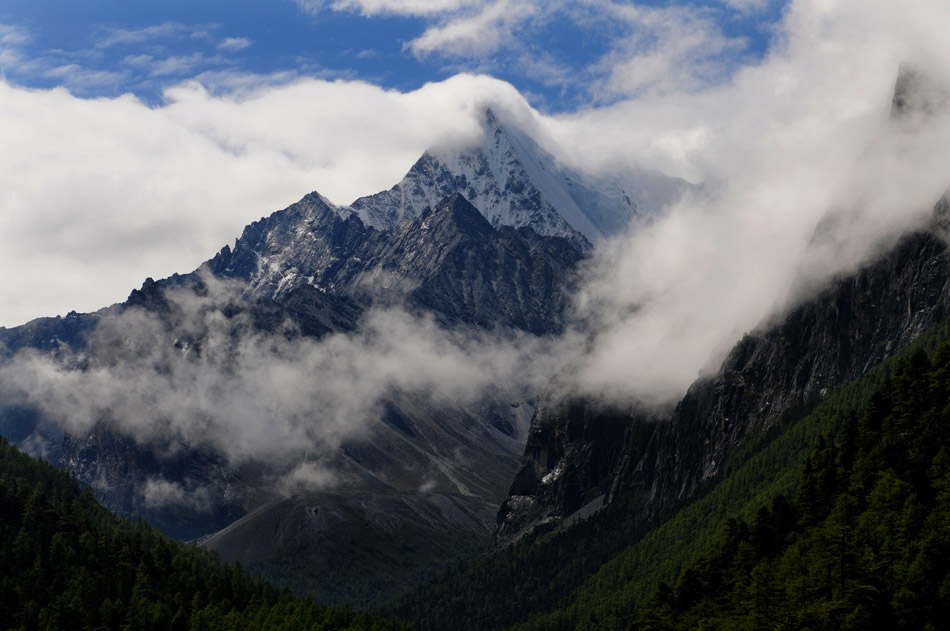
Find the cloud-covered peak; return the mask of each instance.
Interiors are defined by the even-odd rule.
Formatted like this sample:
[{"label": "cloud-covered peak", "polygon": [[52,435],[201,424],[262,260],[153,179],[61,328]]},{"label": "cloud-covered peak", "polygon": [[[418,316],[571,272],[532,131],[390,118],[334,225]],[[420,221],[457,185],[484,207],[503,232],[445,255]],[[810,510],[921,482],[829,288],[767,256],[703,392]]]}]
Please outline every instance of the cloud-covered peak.
[{"label": "cloud-covered peak", "polygon": [[922,68],[910,63],[901,62],[894,90],[891,108],[891,117],[897,120],[905,120],[917,118],[930,118],[945,113],[950,103],[950,87],[929,73],[926,68]]},{"label": "cloud-covered peak", "polygon": [[490,105],[480,111],[481,135],[466,142],[455,144],[442,143],[429,149],[412,167],[403,179],[389,190],[356,200],[350,207],[368,224],[382,230],[392,229],[405,217],[415,217],[423,207],[431,207],[447,196],[462,194],[495,226],[529,227],[539,234],[565,237],[579,249],[587,251],[591,244],[626,230],[632,220],[646,221],[679,196],[686,188],[682,181],[655,172],[643,171],[607,177],[568,168],[516,124],[502,121]]}]

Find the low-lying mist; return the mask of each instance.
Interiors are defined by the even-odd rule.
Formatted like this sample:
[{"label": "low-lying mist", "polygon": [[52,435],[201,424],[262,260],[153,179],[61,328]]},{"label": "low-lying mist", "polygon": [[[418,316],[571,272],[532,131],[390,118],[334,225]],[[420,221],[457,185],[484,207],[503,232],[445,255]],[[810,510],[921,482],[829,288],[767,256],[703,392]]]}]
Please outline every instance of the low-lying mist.
[{"label": "low-lying mist", "polygon": [[[84,351],[53,356],[28,349],[0,366],[0,398],[7,403],[31,406],[71,434],[80,436],[103,424],[144,444],[161,444],[165,450],[180,447],[211,447],[234,466],[251,461],[276,464],[334,453],[343,441],[358,440],[381,418],[383,402],[397,394],[433,406],[469,406],[502,383],[506,391],[526,398],[541,388],[560,363],[568,338],[547,341],[524,333],[440,327],[432,316],[413,314],[401,307],[371,308],[363,314],[356,332],[334,333],[319,339],[301,336],[289,320],[274,330],[259,330],[248,312],[226,314],[226,306],[242,304],[240,283],[204,276],[202,296],[187,288],[165,289],[169,311],[149,311],[136,306],[104,319],[91,336]],[[304,480],[316,470],[294,470],[293,478]]]}]

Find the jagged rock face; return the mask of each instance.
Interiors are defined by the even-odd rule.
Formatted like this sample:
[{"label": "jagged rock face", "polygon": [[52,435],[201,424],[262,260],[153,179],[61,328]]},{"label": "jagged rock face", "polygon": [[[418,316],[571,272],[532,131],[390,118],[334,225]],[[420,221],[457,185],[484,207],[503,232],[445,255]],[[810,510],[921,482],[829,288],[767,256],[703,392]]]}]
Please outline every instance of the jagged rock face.
[{"label": "jagged rock face", "polygon": [[38,318],[18,327],[10,328],[0,327],[0,358],[12,356],[16,352],[25,348],[30,348],[45,352],[56,353],[64,346],[74,349],[80,349],[84,347],[87,337],[96,328],[103,311],[92,314],[79,314],[72,311],[64,317]]},{"label": "jagged rock face", "polygon": [[227,248],[208,263],[213,274],[246,280],[252,295],[264,296],[286,305],[290,293],[308,284],[329,295],[350,296],[367,305],[385,294],[404,296],[418,308],[438,314],[445,323],[461,322],[487,327],[512,327],[540,334],[562,330],[571,272],[583,255],[562,238],[539,236],[529,229],[495,228],[469,203],[457,193],[416,217],[403,220],[396,229],[386,233],[365,226],[353,214],[344,219],[316,194],[247,228],[233,250]]},{"label": "jagged rock face", "polygon": [[488,328],[507,326],[542,334],[560,331],[563,327],[571,272],[581,259],[581,254],[565,240],[557,237],[541,237],[529,229],[516,230],[506,225],[496,230],[461,195],[455,194],[414,220],[401,223],[379,256],[377,269],[400,278],[417,280],[419,285],[409,293],[413,301],[427,309],[444,315],[451,322],[467,322]]},{"label": "jagged rock face", "polygon": [[250,295],[269,298],[279,301],[289,292],[302,285],[309,284],[332,293],[338,293],[335,280],[339,277],[348,278],[354,273],[340,272],[342,267],[354,268],[353,256],[368,241],[375,241],[380,237],[375,230],[367,230],[356,215],[344,217],[317,193],[311,193],[293,205],[247,226],[233,248],[225,246],[207,265],[215,275],[247,281]]},{"label": "jagged rock face", "polygon": [[414,217],[449,195],[460,193],[476,207],[493,226],[529,227],[540,235],[565,237],[578,249],[584,250],[601,239],[624,230],[633,221],[645,221],[690,187],[685,181],[646,171],[621,179],[583,175],[560,164],[534,141],[513,127],[503,125],[489,109],[484,124],[485,131],[481,145],[457,151],[427,151],[413,166],[403,180],[389,190],[358,199],[349,208],[360,216],[366,224],[382,230],[394,229],[405,217]]},{"label": "jagged rock face", "polygon": [[[191,449],[165,453],[157,445],[141,445],[103,425],[81,436],[65,435],[59,465],[73,471],[79,480],[91,486],[102,504],[125,516],[148,515],[149,522],[170,536],[184,540],[192,540],[208,532],[209,528],[221,528],[239,518],[244,512],[246,497],[234,496],[241,475],[209,450]],[[162,497],[169,487],[163,486],[168,480],[183,481],[180,488],[194,498],[195,504],[182,504],[179,498]]]},{"label": "jagged rock face", "polygon": [[[685,496],[699,482],[716,474],[728,455],[745,440],[763,434],[789,410],[853,380],[915,339],[924,329],[950,316],[950,257],[943,229],[950,207],[944,199],[935,208],[932,231],[907,235],[886,255],[847,278],[836,281],[815,298],[795,308],[782,319],[748,335],[735,346],[716,375],[694,383],[672,413],[666,415],[636,411],[603,411],[594,401],[559,401],[555,393],[538,403],[521,468],[498,518],[494,545],[506,545],[539,524],[572,516],[585,507],[595,508],[623,493],[641,493],[646,511],[655,514]],[[586,461],[597,457],[596,467]]]},{"label": "jagged rock face", "polygon": [[[268,298],[240,298],[236,296],[228,296],[223,303],[209,306],[218,311],[227,319],[233,319],[237,316],[248,315],[255,331],[262,332],[273,332],[283,328],[285,335],[303,335],[315,338],[338,332],[348,332],[354,330],[363,311],[361,306],[346,296],[337,296],[323,292],[310,285],[300,285],[285,293],[280,303]],[[186,290],[198,297],[207,297],[208,289],[202,276],[198,272],[185,275],[176,275],[156,282],[148,277],[141,288],[132,291],[127,301],[111,309],[114,314],[120,314],[129,309],[140,308],[161,319],[170,334],[180,328],[185,317],[178,306],[168,300],[166,290]],[[186,340],[191,344],[196,344],[199,340]],[[294,327],[292,331],[285,327]]]}]

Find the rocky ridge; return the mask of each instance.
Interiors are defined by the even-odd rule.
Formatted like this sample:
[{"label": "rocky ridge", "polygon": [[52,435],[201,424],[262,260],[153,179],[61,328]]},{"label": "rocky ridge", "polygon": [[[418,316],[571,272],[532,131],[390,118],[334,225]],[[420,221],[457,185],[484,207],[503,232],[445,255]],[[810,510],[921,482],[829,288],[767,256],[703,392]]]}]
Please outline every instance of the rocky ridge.
[{"label": "rocky ridge", "polygon": [[292,292],[308,285],[330,296],[347,296],[364,305],[384,298],[404,300],[416,308],[438,314],[445,323],[465,323],[489,328],[512,327],[539,334],[561,331],[570,272],[583,255],[561,237],[541,237],[529,229],[515,229],[508,226],[494,227],[462,195],[455,193],[415,217],[406,217],[394,230],[383,232],[366,226],[354,215],[343,219],[317,195],[310,195],[287,209],[247,227],[233,249],[226,247],[207,264],[214,275],[246,282],[250,296],[271,296],[283,303]]}]

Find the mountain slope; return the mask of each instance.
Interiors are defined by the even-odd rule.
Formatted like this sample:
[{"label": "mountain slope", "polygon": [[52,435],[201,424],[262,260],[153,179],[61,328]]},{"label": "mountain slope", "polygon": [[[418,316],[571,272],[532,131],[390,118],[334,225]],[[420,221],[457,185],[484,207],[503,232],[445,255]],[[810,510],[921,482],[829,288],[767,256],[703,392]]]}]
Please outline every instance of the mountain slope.
[{"label": "mountain slope", "polygon": [[681,571],[674,590],[662,584],[652,602],[639,613],[638,628],[660,625],[669,629],[693,629],[700,625],[762,627],[779,624],[790,628],[899,629],[939,628],[950,614],[944,592],[950,578],[950,538],[945,525],[950,514],[950,434],[947,430],[950,348],[945,343],[930,358],[920,352],[899,365],[893,376],[872,396],[872,405],[860,420],[852,415],[834,441],[821,441],[800,472],[802,482],[793,502],[780,495],[757,510],[754,522],[731,520],[719,551]]},{"label": "mountain slope", "polygon": [[[488,332],[500,344],[515,344],[521,331],[539,337],[563,332],[573,272],[591,241],[622,230],[635,215],[641,220],[684,189],[685,183],[645,172],[625,185],[565,169],[527,136],[488,113],[483,146],[455,152],[428,152],[397,188],[339,209],[316,193],[245,228],[241,237],[193,273],[147,282],[123,303],[98,312],[38,321],[0,333],[1,350],[9,361],[52,362],[56,369],[93,374],[135,375],[119,400],[151,401],[156,387],[174,386],[177,397],[207,399],[206,392],[228,391],[227,374],[247,372],[248,357],[325,342],[330,347],[361,336],[368,323],[386,317],[387,310],[434,323],[456,339],[477,338]],[[378,403],[378,418],[361,432],[313,453],[300,452],[300,462],[277,462],[260,455],[238,462],[189,427],[215,426],[218,411],[202,405],[174,430],[143,432],[134,412],[103,407],[84,423],[44,419],[35,396],[14,392],[0,411],[0,431],[73,469],[114,509],[124,514],[145,514],[167,532],[188,539],[218,533],[206,541],[229,558],[247,558],[264,571],[276,573],[289,562],[306,560],[310,567],[285,583],[339,601],[370,602],[395,593],[419,577],[487,544],[495,513],[516,468],[534,398],[517,379],[486,390],[478,401],[434,400],[393,389]],[[361,591],[356,571],[337,576],[318,568],[346,568],[346,551],[372,555],[380,581]],[[274,488],[277,481],[325,475],[335,479],[332,489]],[[306,433],[319,435],[330,422],[314,409]],[[262,409],[258,424],[270,424],[280,402]],[[156,425],[175,425],[174,411]],[[203,385],[208,371],[223,377]],[[243,419],[243,409],[227,412]],[[478,199],[475,207],[461,193]]]},{"label": "mountain slope", "polygon": [[[733,419],[759,421],[732,446],[707,439],[701,431],[677,454],[673,444],[665,450],[655,448],[656,433],[670,430],[687,415],[642,426],[620,410],[609,414],[580,402],[564,409],[573,425],[552,430],[553,436],[562,436],[579,465],[573,469],[565,466],[543,486],[562,487],[560,494],[549,490],[550,506],[585,505],[577,499],[585,489],[577,480],[598,472],[608,482],[587,492],[597,498],[601,492],[611,499],[603,509],[579,519],[582,509],[559,521],[539,512],[533,527],[492,555],[423,586],[391,604],[388,609],[410,620],[420,629],[458,628],[465,629],[507,628],[520,622],[525,630],[627,628],[638,606],[644,603],[662,581],[674,582],[681,566],[715,550],[725,531],[728,516],[749,520],[777,494],[793,496],[801,480],[801,469],[820,436],[838,431],[850,413],[864,414],[874,391],[883,385],[895,366],[894,357],[909,358],[916,347],[928,350],[950,339],[944,289],[950,277],[950,254],[945,240],[931,232],[907,236],[896,249],[849,278],[843,279],[781,321],[753,334],[754,347],[749,340],[737,346],[720,374],[696,385],[702,393],[717,383],[718,405],[706,409],[707,418],[719,419],[759,396],[762,360],[752,362],[747,348],[772,349],[778,358],[786,348],[798,369],[787,372],[816,389],[807,400],[790,393],[777,403],[785,410],[772,418],[767,409],[753,407],[753,415]],[[693,471],[697,481],[680,496],[675,485],[664,502],[646,485],[621,487],[620,467],[635,430],[646,427],[649,441],[639,453],[665,453],[685,471]],[[843,340],[863,349],[862,354],[878,348],[887,359],[872,369],[857,362],[837,362],[841,355],[830,354],[826,365],[815,360]],[[888,311],[874,300],[879,317],[851,320],[845,305],[887,288]],[[865,372],[839,391],[811,377],[831,365]],[[715,473],[703,479],[702,445],[720,454]],[[794,344],[800,334],[807,343],[824,340],[815,353],[795,354]],[[879,346],[873,341],[886,331],[907,346]],[[602,469],[582,459],[588,454],[606,458]],[[946,208],[940,203],[933,222],[939,226]],[[772,359],[772,379],[782,373]],[[572,487],[564,483],[564,476],[575,476]],[[859,321],[865,327],[838,326]],[[920,330],[931,319],[941,323]],[[767,430],[761,422],[773,418]]]},{"label": "mountain slope", "polygon": [[[669,418],[621,411],[605,414],[597,402],[559,400],[556,395],[540,402],[530,432],[522,467],[500,512],[496,540],[500,545],[515,539],[538,524],[567,517],[587,506],[596,507],[628,492],[643,494],[645,510],[655,515],[688,495],[697,484],[715,475],[730,453],[746,441],[764,434],[790,410],[852,380],[916,338],[924,329],[946,318],[950,310],[950,256],[939,228],[950,208],[945,198],[934,207],[934,231],[908,235],[886,256],[826,289],[816,298],[792,310],[783,320],[751,333],[733,349],[716,376],[695,382]],[[593,462],[589,456],[594,450],[600,454]]]},{"label": "mountain slope", "polygon": [[324,607],[279,591],[242,571],[239,566],[225,565],[205,550],[171,541],[141,521],[134,523],[111,516],[67,473],[25,456],[0,436],[0,560],[0,627],[28,629],[235,629],[400,629],[403,625],[352,612]]},{"label": "mountain slope", "polygon": [[[804,493],[813,507],[816,499],[827,508],[810,511],[810,521],[823,519],[839,490],[843,490],[847,482],[828,472],[836,463],[834,443],[846,450],[855,445],[853,429],[858,417],[885,411],[891,403],[881,399],[880,393],[889,389],[891,377],[918,362],[921,352],[934,353],[936,347],[950,340],[950,326],[946,322],[924,334],[920,340],[898,356],[898,361],[890,360],[822,402],[808,415],[781,428],[781,433],[763,447],[734,461],[704,492],[603,567],[554,611],[546,612],[523,626],[530,629],[597,628],[613,625],[630,625],[638,606],[645,605],[655,595],[663,592],[662,583],[674,584],[684,568],[697,569],[704,559],[723,551],[723,542],[741,533],[734,520],[757,523],[763,507],[773,506],[778,495],[791,498]],[[844,602],[828,603],[826,599],[827,571],[797,584],[813,591],[800,609],[809,608],[821,618],[838,617],[839,623],[830,628],[842,628],[840,619],[847,610]],[[935,432],[932,424],[928,439],[936,446],[946,441],[945,427]],[[890,554],[917,554],[916,546],[892,547]],[[731,600],[733,613],[748,612],[746,601]],[[882,433],[871,433],[860,440],[881,446]],[[794,556],[788,573],[796,573],[808,565]],[[710,603],[695,613],[705,616],[716,614],[716,604]],[[933,394],[924,390],[913,395],[916,401],[925,401]],[[861,589],[851,595],[873,598],[873,590]],[[856,503],[848,501],[846,514],[855,515]],[[895,628],[885,615],[879,619],[886,628]],[[816,477],[825,480],[818,494],[814,484]],[[887,467],[876,464],[874,474],[883,473]],[[880,568],[874,572],[882,578],[889,572]],[[801,592],[795,602],[788,603],[794,607],[801,602]],[[600,625],[591,625],[592,618],[600,618]],[[830,549],[838,551],[842,540]],[[746,553],[745,560],[752,560],[753,555]],[[828,558],[826,547],[821,555]],[[852,628],[875,628],[862,625]],[[730,602],[724,597],[717,602]]]},{"label": "mountain slope", "polygon": [[[429,573],[464,555],[474,554],[487,543],[497,506],[516,467],[531,406],[523,402],[525,396],[501,383],[495,392],[473,406],[453,402],[425,404],[396,392],[391,395],[381,419],[359,441],[347,441],[339,454],[325,463],[349,482],[331,492],[304,492],[264,507],[205,541],[226,558],[242,558],[277,579],[286,569],[288,559],[300,566],[308,558],[311,569],[283,583],[318,595],[331,602],[374,602],[404,590],[410,577],[421,578],[420,567]],[[491,328],[508,325],[541,332],[558,328],[566,305],[565,281],[581,255],[560,238],[540,237],[528,229],[494,228],[461,196],[455,195],[387,234],[368,229],[366,239],[350,255],[349,261],[360,260],[360,272],[349,274],[351,262],[340,266],[327,283],[364,301],[370,295],[362,278],[391,278],[400,283],[412,283],[406,295],[410,305],[438,314],[442,322]],[[371,567],[377,571],[361,591],[353,578]],[[357,571],[353,562],[375,548],[373,560]],[[334,572],[345,567],[349,580],[333,580]],[[279,536],[262,536],[261,532],[279,532]]]},{"label": "mountain slope", "polygon": [[505,226],[496,229],[462,196],[454,193],[417,216],[408,217],[387,233],[365,227],[354,214],[344,219],[314,193],[290,207],[247,227],[233,249],[227,247],[207,264],[213,274],[246,282],[249,295],[271,298],[282,304],[293,290],[309,285],[332,296],[348,296],[366,305],[381,297],[406,298],[414,307],[437,314],[446,323],[467,323],[489,328],[512,327],[538,334],[556,332],[562,329],[570,271],[581,258],[580,252],[563,240]]},{"label": "mountain slope", "polygon": [[[68,433],[16,398],[0,412],[0,429],[75,471],[113,509],[128,515],[143,514],[171,535],[187,540],[217,533],[206,541],[228,559],[240,558],[294,589],[318,594],[327,602],[371,603],[394,594],[446,564],[477,553],[488,544],[495,513],[516,468],[530,414],[532,394],[513,382],[486,389],[477,401],[441,400],[390,389],[377,407],[378,418],[331,450],[302,451],[298,462],[256,455],[235,463],[212,444],[192,441],[177,431],[143,436],[135,422],[106,407],[92,427]],[[539,236],[529,228],[495,227],[457,193],[387,232],[365,227],[355,215],[345,218],[315,194],[246,228],[242,237],[194,273],[145,283],[124,303],[93,314],[43,320],[1,332],[12,362],[17,350],[36,349],[57,366],[97,373],[112,371],[116,383],[135,378],[128,390],[150,397],[155,387],[174,386],[174,398],[208,397],[194,385],[216,374],[207,387],[228,391],[231,374],[255,370],[254,363],[274,361],[286,371],[285,357],[307,359],[307,353],[365,343],[365,327],[434,320],[445,339],[473,339],[490,331],[493,340],[514,344],[521,331],[541,335],[562,331],[573,270],[583,255],[562,238]],[[300,420],[305,432],[320,435],[323,426],[336,421],[317,408]],[[276,482],[308,478],[314,470],[335,480],[331,489]],[[265,427],[284,404],[277,399],[254,423]],[[217,410],[204,406],[195,416],[215,427]],[[368,560],[360,571],[352,558]],[[371,568],[379,580],[365,579]]]}]

